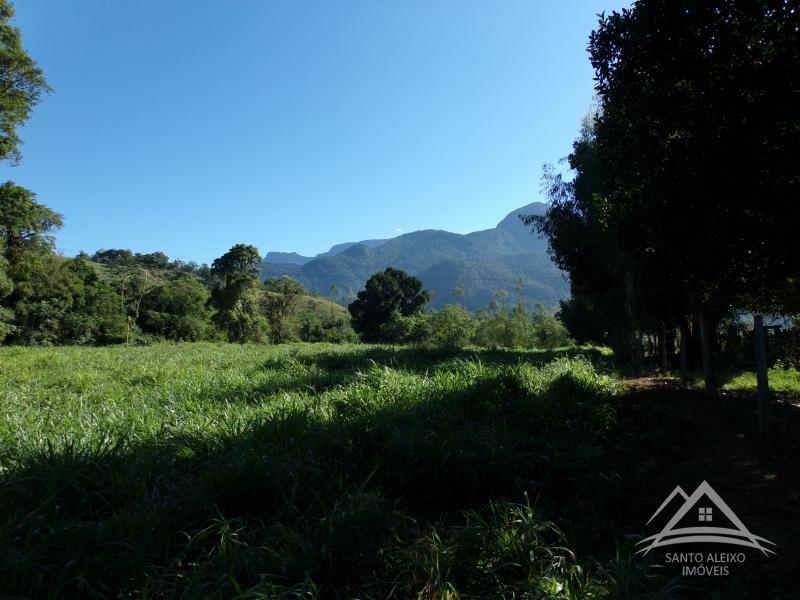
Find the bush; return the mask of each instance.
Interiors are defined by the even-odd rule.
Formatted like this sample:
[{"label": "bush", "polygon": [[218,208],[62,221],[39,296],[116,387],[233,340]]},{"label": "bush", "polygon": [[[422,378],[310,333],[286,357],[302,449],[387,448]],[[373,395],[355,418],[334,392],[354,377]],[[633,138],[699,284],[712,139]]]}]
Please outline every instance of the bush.
[{"label": "bush", "polygon": [[351,326],[349,319],[342,317],[331,317],[322,316],[313,310],[309,309],[300,312],[297,319],[299,340],[306,342],[319,342],[340,343],[355,342],[359,339]]},{"label": "bush", "polygon": [[470,343],[474,334],[476,327],[475,319],[464,309],[456,305],[448,304],[438,311],[433,311],[426,316],[426,332],[425,341],[433,346],[452,347],[463,347]]},{"label": "bush", "polygon": [[143,332],[174,341],[198,341],[214,337],[213,325],[210,320],[211,311],[207,307],[209,293],[200,281],[191,276],[181,276],[155,289],[145,296],[142,302],[140,324]]},{"label": "bush", "polygon": [[531,333],[533,346],[537,348],[552,349],[556,347],[568,345],[571,342],[567,328],[557,317],[547,313],[544,305],[538,304],[531,319]]}]

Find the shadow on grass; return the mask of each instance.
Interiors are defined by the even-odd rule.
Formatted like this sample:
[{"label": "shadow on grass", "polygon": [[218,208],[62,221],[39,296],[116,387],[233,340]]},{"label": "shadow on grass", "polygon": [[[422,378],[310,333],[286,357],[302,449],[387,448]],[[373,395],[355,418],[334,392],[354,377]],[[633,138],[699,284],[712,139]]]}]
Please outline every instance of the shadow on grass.
[{"label": "shadow on grass", "polygon": [[595,364],[610,365],[611,357],[602,349],[594,347],[573,347],[550,350],[528,350],[465,348],[438,348],[423,346],[350,346],[345,353],[333,350],[307,354],[297,353],[296,359],[305,364],[313,364],[330,371],[341,372],[352,372],[365,369],[374,364],[396,368],[417,373],[425,373],[444,363],[455,359],[466,360],[478,360],[496,365],[511,365],[523,362],[539,366],[550,362],[556,357],[585,357]]},{"label": "shadow on grass", "polygon": [[[490,500],[542,493],[554,507],[569,500],[574,507],[591,501],[603,483],[605,437],[608,433],[607,412],[601,401],[587,403],[582,382],[562,374],[553,383],[559,398],[528,395],[514,376],[500,373],[462,387],[380,405],[371,404],[369,397],[349,397],[334,405],[332,419],[299,407],[254,424],[237,434],[213,439],[178,435],[138,445],[112,444],[39,453],[3,475],[0,490],[0,579],[6,594],[28,597],[146,597],[232,597],[249,588],[272,597],[312,592],[323,597],[386,597],[402,586],[404,578],[419,565],[398,563],[401,550],[434,523],[455,519],[460,511],[481,508]],[[397,358],[373,349],[362,357]],[[411,349],[399,353],[413,365]]]},{"label": "shadow on grass", "polygon": [[[644,527],[652,513],[677,484],[689,493],[703,481],[708,481],[750,530],[776,543],[777,555],[767,558],[755,551],[747,555],[747,566],[736,569],[735,576],[708,581],[698,579],[697,583],[725,598],[760,597],[767,589],[772,597],[794,597],[796,584],[794,572],[800,556],[795,533],[800,527],[800,504],[796,491],[800,485],[800,409],[787,395],[773,404],[771,430],[765,435],[759,435],[756,392],[743,390],[721,390],[717,398],[710,399],[702,388],[682,388],[677,381],[653,379],[646,385],[632,387],[620,400],[618,410],[621,438],[616,461],[625,467],[620,471],[630,491],[620,509],[620,520],[626,530],[651,535],[657,531]],[[630,455],[638,456],[638,460],[629,460]]]}]

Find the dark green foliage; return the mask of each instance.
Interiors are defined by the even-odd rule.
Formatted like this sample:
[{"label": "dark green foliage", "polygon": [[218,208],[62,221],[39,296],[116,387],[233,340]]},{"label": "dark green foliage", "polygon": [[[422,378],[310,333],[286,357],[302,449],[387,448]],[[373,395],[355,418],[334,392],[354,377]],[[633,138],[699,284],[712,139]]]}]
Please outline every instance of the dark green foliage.
[{"label": "dark green foliage", "polygon": [[21,155],[19,147],[22,142],[17,133],[17,127],[25,123],[28,119],[31,111],[38,102],[42,94],[51,91],[42,71],[25,51],[19,31],[9,22],[15,14],[12,5],[6,0],[0,0],[0,160],[10,159],[18,163]]},{"label": "dark green foliage", "polygon": [[475,335],[475,343],[480,346],[492,348],[504,347],[509,348],[533,347],[533,340],[531,332],[531,323],[527,312],[522,306],[518,306],[509,312],[504,310],[496,311],[492,314],[484,314],[479,318]]},{"label": "dark green foliage", "polygon": [[531,332],[533,347],[544,349],[552,349],[568,345],[572,342],[567,329],[560,318],[549,313],[543,305],[537,305],[535,310],[531,317]]},{"label": "dark green foliage", "polygon": [[0,186],[0,242],[8,265],[7,269],[13,279],[24,279],[27,274],[27,268],[35,255],[41,256],[50,253],[53,247],[53,239],[49,233],[62,225],[62,216],[36,201],[36,194],[9,181]]},{"label": "dark green foliage", "polygon": [[0,301],[5,305],[0,316],[0,336],[10,342],[32,344],[107,343],[118,341],[124,326],[120,299],[112,287],[99,279],[95,271],[85,261],[65,261],[53,256],[51,231],[62,224],[61,216],[38,202],[34,193],[11,182],[0,185],[0,270]]},{"label": "dark green foliage", "polygon": [[3,255],[4,249],[0,249],[0,343],[2,343],[9,334],[16,330],[13,324],[14,316],[13,310],[3,306],[3,301],[13,290],[14,284],[8,273],[8,262]]},{"label": "dark green foliage", "polygon": [[[210,268],[205,264],[199,265],[193,261],[187,262],[177,259],[170,261],[168,256],[160,251],[149,253],[135,253],[128,249],[102,249],[95,252],[91,257],[87,255],[83,257],[97,263],[110,266],[136,266],[146,269],[168,271],[193,274],[208,282],[211,277]],[[82,251],[81,255],[86,255]]]},{"label": "dark green foliage", "polygon": [[359,292],[355,301],[348,306],[353,322],[353,327],[365,342],[384,341],[393,342],[402,341],[401,333],[392,328],[392,324],[397,322],[400,317],[410,317],[422,311],[429,298],[428,292],[424,290],[419,280],[398,269],[389,267],[384,271],[373,275],[367,282],[364,290]]},{"label": "dark green foliage", "polygon": [[601,191],[598,151],[593,128],[594,115],[590,114],[584,122],[580,135],[573,145],[573,151],[567,158],[569,166],[575,175],[573,181],[566,181],[550,166],[545,166],[543,184],[552,203],[544,216],[529,215],[524,221],[534,224],[539,233],[548,240],[550,253],[556,264],[570,275],[570,298],[561,302],[561,315],[572,336],[581,343],[607,344],[614,348],[616,357],[624,362],[632,360],[629,337],[631,325],[631,299],[626,293],[626,262],[609,212],[610,208]]},{"label": "dark green foliage", "polygon": [[427,329],[426,341],[434,346],[449,347],[462,347],[470,343],[476,327],[475,319],[469,313],[459,306],[448,304],[438,311],[434,311],[427,315],[426,322]]},{"label": "dark green foliage", "polygon": [[229,284],[215,290],[212,297],[213,303],[217,311],[214,316],[214,321],[217,325],[227,336],[230,341],[242,343],[247,342],[266,342],[269,326],[260,309],[261,292],[258,284],[252,277],[242,277],[234,280]]},{"label": "dark green foliage", "polygon": [[110,265],[119,264],[130,264],[134,262],[134,255],[132,251],[127,249],[102,249],[97,251],[92,255],[91,260],[100,264]]},{"label": "dark green foliage", "polygon": [[299,326],[298,335],[301,341],[310,342],[316,342],[323,341],[323,335],[322,322],[317,313],[311,310],[305,310],[300,312],[298,316]]},{"label": "dark green foliage", "polygon": [[358,337],[347,318],[337,315],[332,318],[323,312],[307,309],[299,312],[297,319],[299,323],[298,337],[303,342],[320,342],[341,343],[354,342],[358,341]]},{"label": "dark green foliage", "polygon": [[187,275],[182,275],[157,287],[144,297],[141,308],[140,326],[143,332],[170,340],[193,341],[208,339],[214,336],[213,328],[210,321],[211,311],[207,307],[210,295],[204,285],[194,277]]},{"label": "dark green foliage", "polygon": [[49,257],[41,263],[41,268],[31,273],[31,278],[18,285],[19,298],[14,307],[16,331],[10,340],[17,343],[49,345],[78,344],[102,344],[119,342],[125,339],[126,325],[121,298],[112,286],[99,279],[95,270],[83,260],[60,261],[54,257]]},{"label": "dark green foliage", "polygon": [[167,255],[162,252],[158,251],[152,253],[136,255],[137,260],[143,267],[153,269],[167,269],[169,266],[169,259]]},{"label": "dark green foliage", "polygon": [[304,287],[299,283],[286,276],[276,279],[267,279],[264,283],[265,294],[262,303],[262,309],[270,326],[270,337],[273,342],[280,343],[297,339],[297,330],[299,326],[296,316],[296,310],[298,298],[307,293]]},{"label": "dark green foliage", "polygon": [[797,42],[800,13],[798,2],[718,0],[688,4],[639,0],[631,10],[605,16],[591,38],[589,48],[602,106],[595,126],[603,184],[621,243],[638,276],[647,271],[667,284],[681,288],[692,306],[714,314],[735,303],[752,301],[769,307],[775,291],[800,270],[800,253],[793,239],[800,225],[800,213],[795,207],[800,177],[800,167],[794,157],[800,155],[800,108],[796,99],[800,83],[800,47]]},{"label": "dark green foliage", "polygon": [[261,258],[256,247],[251,245],[241,244],[236,244],[227,252],[222,256],[214,260],[211,267],[212,273],[224,280],[227,286],[233,281],[242,278],[250,278],[257,279],[260,271]]},{"label": "dark green foliage", "polygon": [[568,183],[552,170],[545,170],[545,183],[552,203],[544,218],[529,218],[548,239],[555,262],[570,274],[572,299],[562,306],[562,315],[576,339],[610,344],[618,357],[638,369],[645,351],[665,366],[675,350],[675,331],[680,328],[692,364],[694,340],[700,340],[708,390],[715,391],[713,366],[718,323],[736,314],[736,309],[790,311],[787,292],[800,269],[800,251],[792,240],[800,226],[796,203],[800,173],[795,156],[800,154],[800,106],[796,100],[800,77],[800,48],[796,42],[800,16],[798,2],[720,1],[682,3],[640,0],[629,10],[602,16],[588,47],[596,76],[599,107],[587,120],[568,160],[576,177]]},{"label": "dark green foliage", "polygon": [[[224,338],[239,342],[290,341],[301,339],[308,341],[351,342],[357,340],[343,307],[307,296],[301,285],[286,279],[267,282],[263,288],[253,274],[257,259],[237,264],[237,258],[217,261],[217,269],[213,272],[205,265],[172,261],[162,252],[143,254],[121,249],[100,250],[91,256],[81,252],[79,259],[70,260],[55,256],[46,230],[35,230],[55,222],[60,217],[33,201],[33,196],[24,191],[16,196],[31,204],[26,211],[7,212],[6,221],[11,224],[13,214],[34,215],[31,226],[20,239],[13,268],[0,252],[0,341],[37,345],[67,344],[148,343],[159,340],[188,341]],[[241,245],[228,254],[248,255],[250,247]],[[233,265],[230,271],[220,270],[224,264]]]},{"label": "dark green foliage", "polygon": [[259,307],[261,292],[258,280],[259,266],[262,259],[253,245],[237,244],[221,257],[214,260],[211,269],[218,282],[212,293],[211,301],[217,311],[213,320],[221,330],[225,332],[229,340],[240,343],[265,341],[267,337],[268,324]]}]

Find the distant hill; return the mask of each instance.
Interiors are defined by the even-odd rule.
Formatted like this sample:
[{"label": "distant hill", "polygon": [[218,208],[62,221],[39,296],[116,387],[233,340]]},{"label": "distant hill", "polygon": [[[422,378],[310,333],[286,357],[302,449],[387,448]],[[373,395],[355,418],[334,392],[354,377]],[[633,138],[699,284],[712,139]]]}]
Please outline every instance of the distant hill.
[{"label": "distant hill", "polygon": [[372,248],[378,247],[388,241],[387,239],[377,239],[375,240],[365,240],[358,242],[348,242],[335,245],[325,252],[318,254],[314,257],[303,256],[295,252],[268,252],[264,259],[264,263],[277,264],[286,264],[303,265],[317,258],[325,256],[335,256],[355,245],[362,244]]},{"label": "distant hill", "polygon": [[295,252],[268,252],[264,259],[264,263],[302,265],[314,259],[311,257],[303,256]]},{"label": "distant hill", "polygon": [[285,274],[301,282],[310,290],[326,295],[332,283],[337,284],[340,300],[354,297],[372,274],[391,266],[402,269],[420,278],[434,296],[433,306],[456,302],[451,290],[456,286],[464,288],[466,307],[472,310],[485,307],[497,289],[504,288],[513,296],[517,279],[523,278],[526,302],[530,305],[540,302],[551,306],[569,295],[568,283],[546,254],[546,242],[530,233],[530,229],[521,222],[518,215],[543,214],[547,206],[541,203],[533,203],[511,212],[494,228],[465,234],[458,234],[440,230],[424,230],[412,232],[387,240],[371,240],[337,245],[327,252],[301,263],[288,261],[280,263],[265,259],[262,271],[263,277],[278,277]]}]

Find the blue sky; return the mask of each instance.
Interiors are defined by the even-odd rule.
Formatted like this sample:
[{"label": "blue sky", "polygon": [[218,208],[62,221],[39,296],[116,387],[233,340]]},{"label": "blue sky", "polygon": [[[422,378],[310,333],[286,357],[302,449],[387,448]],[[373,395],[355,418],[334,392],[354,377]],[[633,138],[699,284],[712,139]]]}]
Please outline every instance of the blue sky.
[{"label": "blue sky", "polygon": [[339,242],[394,236],[403,231],[431,228],[462,232],[491,227],[514,208],[540,199],[541,165],[565,156],[592,99],[593,75],[585,50],[597,13],[629,5],[598,0],[542,1],[273,1],[147,0],[138,2],[18,0],[16,19],[28,51],[39,62],[55,92],[44,98],[23,130],[23,160],[19,166],[0,166],[2,180],[11,179],[37,192],[40,201],[65,215],[65,226],[56,237],[63,254],[113,247],[145,252],[163,250],[171,257],[208,263],[238,242],[255,244],[263,254],[275,250],[314,255]]}]

